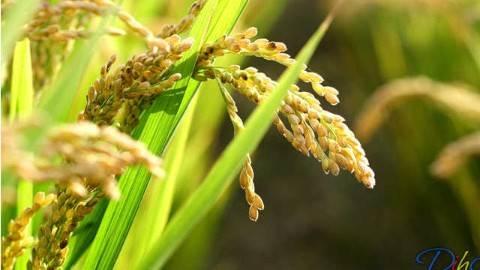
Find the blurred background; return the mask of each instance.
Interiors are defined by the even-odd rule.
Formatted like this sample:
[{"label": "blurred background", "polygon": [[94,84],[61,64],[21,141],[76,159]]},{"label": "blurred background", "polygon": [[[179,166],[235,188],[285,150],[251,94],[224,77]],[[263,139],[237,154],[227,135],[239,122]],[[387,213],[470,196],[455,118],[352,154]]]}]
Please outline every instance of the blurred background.
[{"label": "blurred background", "polygon": [[[367,190],[348,173],[342,172],[339,177],[325,176],[317,162],[298,153],[272,128],[253,157],[254,162],[256,190],[264,199],[266,207],[256,224],[246,218],[247,206],[239,187],[233,186],[223,205],[219,206],[186,242],[170,263],[169,269],[427,269],[415,263],[416,254],[428,248],[440,246],[448,248],[461,257],[467,249],[472,259],[480,253],[480,161],[474,158],[448,179],[433,178],[429,167],[445,146],[479,129],[479,122],[471,121],[453,112],[440,109],[431,101],[414,97],[389,108],[390,114],[384,123],[366,140],[361,139],[376,176],[377,184],[374,190]],[[471,86],[474,90],[480,88],[480,1],[418,0],[352,0],[345,3],[310,63],[310,68],[321,74],[328,84],[340,90],[341,104],[329,109],[345,117],[351,128],[368,100],[379,87],[398,78],[425,76],[435,81]],[[294,56],[324,18],[332,3],[328,1],[300,0],[274,1],[250,1],[242,22],[244,26],[257,25],[265,37],[286,43]],[[208,149],[199,156],[215,158],[232,137],[232,128],[220,109],[220,128],[199,143]],[[244,59],[244,65],[252,65],[274,77],[281,75],[282,67],[256,59]],[[198,116],[208,108],[217,92],[214,86],[203,88],[201,95],[209,97],[199,101]],[[240,96],[236,96],[242,116],[246,117],[253,106]],[[192,136],[202,136],[200,129],[214,117],[209,117],[192,128]],[[186,151],[198,149],[192,140]],[[199,176],[183,175],[189,181]],[[185,163],[196,163],[193,155]]]}]

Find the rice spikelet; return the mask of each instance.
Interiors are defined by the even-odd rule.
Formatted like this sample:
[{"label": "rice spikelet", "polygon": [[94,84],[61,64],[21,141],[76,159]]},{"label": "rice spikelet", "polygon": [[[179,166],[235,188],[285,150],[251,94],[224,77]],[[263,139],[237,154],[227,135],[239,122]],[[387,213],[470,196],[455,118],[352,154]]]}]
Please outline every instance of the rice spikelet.
[{"label": "rice spikelet", "polygon": [[115,125],[123,131],[128,132],[136,126],[140,114],[147,106],[151,104],[157,95],[173,86],[175,82],[181,78],[181,74],[169,74],[168,72],[178,59],[180,59],[183,53],[191,47],[192,43],[191,39],[182,40],[177,34],[165,39],[168,45],[168,51],[150,50],[145,53],[141,53],[134,56],[125,64],[111,71],[112,66],[115,60],[114,55],[101,70],[100,77],[90,88],[87,95],[87,103],[85,109],[79,116],[79,120],[86,120],[94,122],[100,125]]},{"label": "rice spikelet", "polygon": [[182,18],[178,24],[168,24],[163,26],[157,36],[162,38],[166,38],[172,35],[177,34],[183,33],[189,29],[200,12],[204,6],[206,2],[206,0],[196,0],[191,6],[189,11],[187,15]]}]

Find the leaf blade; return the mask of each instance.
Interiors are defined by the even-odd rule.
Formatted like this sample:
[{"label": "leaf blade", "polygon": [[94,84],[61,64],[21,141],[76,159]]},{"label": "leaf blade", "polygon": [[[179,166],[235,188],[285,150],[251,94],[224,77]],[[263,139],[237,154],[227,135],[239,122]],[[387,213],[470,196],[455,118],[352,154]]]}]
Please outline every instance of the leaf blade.
[{"label": "leaf blade", "polygon": [[136,216],[115,266],[116,269],[123,269],[138,265],[144,254],[160,236],[167,224],[177,183],[177,179],[185,152],[186,145],[193,117],[197,97],[196,95],[191,106],[189,106],[183,121],[179,124],[179,128],[169,147],[166,151],[164,161],[165,169],[168,173],[165,179],[152,179],[149,184]]},{"label": "leaf blade", "polygon": [[[24,39],[16,43],[13,54],[12,77],[10,115],[9,114],[10,121],[14,121],[17,119],[21,119],[29,116],[33,109],[34,90],[33,89],[33,77],[31,61],[30,42],[28,39]],[[20,215],[25,209],[33,204],[33,183],[24,179],[20,179],[17,188],[17,215]],[[18,258],[15,265],[15,269],[26,269],[30,255],[30,251],[26,250],[23,255]],[[26,237],[31,236],[32,232],[32,228],[29,224],[25,231]]]}]

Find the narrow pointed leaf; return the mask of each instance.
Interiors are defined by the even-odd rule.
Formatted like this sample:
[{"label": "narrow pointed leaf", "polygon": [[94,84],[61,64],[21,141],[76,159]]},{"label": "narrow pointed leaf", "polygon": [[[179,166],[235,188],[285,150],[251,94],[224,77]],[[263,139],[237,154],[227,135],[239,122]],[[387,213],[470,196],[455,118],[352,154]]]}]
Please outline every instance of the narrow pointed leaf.
[{"label": "narrow pointed leaf", "polygon": [[185,149],[198,97],[199,96],[195,96],[184,117],[173,139],[165,153],[164,168],[168,173],[165,179],[152,179],[147,189],[138,212],[133,223],[119,258],[115,266],[116,269],[123,269],[138,265],[146,251],[158,240],[166,225],[169,217],[179,173],[185,153]]},{"label": "narrow pointed leaf", "polygon": [[[31,62],[30,43],[28,39],[17,42],[14,50],[12,70],[12,78],[10,108],[10,112],[9,116],[11,121],[27,117],[31,114],[33,107],[33,99],[34,97],[32,67]],[[33,183],[23,179],[18,182],[17,191],[17,214],[18,216],[22,211],[33,204]],[[30,251],[26,249],[25,253],[16,260],[15,269],[26,269],[28,260],[30,256]],[[31,226],[28,226],[25,232],[26,236],[31,236],[32,231]]]},{"label": "narrow pointed leaf", "polygon": [[16,119],[25,117],[31,114],[33,103],[33,98],[34,94],[32,78],[33,79],[31,62],[30,43],[28,39],[17,42],[14,52],[14,58],[13,58],[11,87],[10,112],[9,116],[11,121]]}]

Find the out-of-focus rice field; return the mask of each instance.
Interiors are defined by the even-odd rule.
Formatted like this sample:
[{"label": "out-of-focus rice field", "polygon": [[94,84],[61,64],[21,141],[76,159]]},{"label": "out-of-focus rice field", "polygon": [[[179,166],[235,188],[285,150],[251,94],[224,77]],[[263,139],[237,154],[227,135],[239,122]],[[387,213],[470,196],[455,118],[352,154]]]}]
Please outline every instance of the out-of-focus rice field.
[{"label": "out-of-focus rice field", "polygon": [[[478,105],[476,117],[470,117],[460,110],[452,109],[418,94],[390,103],[380,114],[385,117],[384,122],[366,138],[360,137],[376,174],[377,186],[371,191],[350,183],[348,173],[335,177],[322,175],[315,160],[307,160],[300,154],[293,151],[275,132],[271,132],[255,155],[257,190],[263,192],[268,209],[258,224],[252,224],[237,214],[243,207],[242,196],[233,196],[219,227],[207,268],[228,269],[425,269],[431,257],[426,256],[424,265],[417,264],[414,260],[420,251],[435,247],[447,247],[461,258],[468,249],[470,261],[479,255],[480,245],[480,165],[478,157],[474,155],[452,175],[444,179],[432,175],[430,167],[447,145],[479,130]],[[311,62],[311,68],[320,71],[327,82],[339,89],[341,102],[335,110],[345,116],[349,125],[355,124],[359,131],[366,123],[359,122],[361,112],[369,109],[369,100],[380,87],[397,79],[425,77],[431,80],[462,87],[466,86],[476,94],[480,95],[480,3],[476,1],[409,1],[347,1]],[[322,1],[289,1],[282,14],[267,37],[287,42],[290,50],[298,50],[330,5]],[[277,71],[276,66],[268,64],[261,67]],[[441,254],[445,267],[449,262],[448,256]],[[432,269],[443,269],[439,263]],[[451,99],[454,103],[457,98],[453,94]],[[250,62],[262,66],[263,62]]]}]

